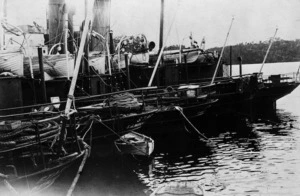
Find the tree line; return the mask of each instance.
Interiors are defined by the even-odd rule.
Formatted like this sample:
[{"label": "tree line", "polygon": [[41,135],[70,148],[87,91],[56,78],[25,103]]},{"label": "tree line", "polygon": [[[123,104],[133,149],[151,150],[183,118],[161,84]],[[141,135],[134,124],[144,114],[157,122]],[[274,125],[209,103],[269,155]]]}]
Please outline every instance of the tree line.
[{"label": "tree line", "polygon": [[[232,50],[231,57],[232,55],[232,64],[238,64],[238,57],[242,57],[243,64],[251,64],[262,63],[265,56],[270,43],[270,41],[261,41],[258,43],[253,42],[249,43],[242,43],[235,45],[231,46]],[[292,40],[283,40],[279,38],[276,38],[273,43],[265,63],[286,62],[293,62],[300,61],[300,39]],[[230,60],[230,46],[226,46],[224,50],[223,57],[225,63],[229,64]],[[222,47],[214,47],[207,50],[210,51],[217,51],[221,54]]]}]

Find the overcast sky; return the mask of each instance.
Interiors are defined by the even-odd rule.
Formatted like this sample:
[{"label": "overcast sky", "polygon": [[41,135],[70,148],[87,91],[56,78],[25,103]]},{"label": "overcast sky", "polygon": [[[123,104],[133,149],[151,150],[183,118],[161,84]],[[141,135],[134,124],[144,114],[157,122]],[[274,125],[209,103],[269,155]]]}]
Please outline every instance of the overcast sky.
[{"label": "overcast sky", "polygon": [[[243,42],[252,42],[265,41],[274,35],[276,27],[278,27],[277,37],[289,40],[300,39],[300,0],[199,0],[165,0],[165,41],[167,38],[167,44],[175,44],[179,43],[192,32],[195,40],[200,41],[205,35],[207,47],[223,46],[230,24],[232,17],[235,18],[230,34],[227,45],[235,44]],[[112,0],[111,5],[111,27],[115,35],[131,35],[140,33],[144,33],[148,38],[148,40],[154,40],[157,44],[159,35],[160,0]],[[48,0],[8,0],[8,19],[16,24],[30,24],[35,21],[42,25],[45,25]],[[73,4],[77,4],[77,16],[75,17],[78,25],[81,21],[81,17],[83,12],[83,4],[84,0],[68,0]]]}]

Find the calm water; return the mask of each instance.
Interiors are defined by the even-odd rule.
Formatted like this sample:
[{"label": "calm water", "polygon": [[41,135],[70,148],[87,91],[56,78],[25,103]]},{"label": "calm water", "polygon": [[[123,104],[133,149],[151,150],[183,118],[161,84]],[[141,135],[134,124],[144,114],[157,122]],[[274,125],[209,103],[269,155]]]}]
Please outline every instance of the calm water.
[{"label": "calm water", "polygon": [[[263,119],[257,122],[243,121],[241,126],[228,127],[220,129],[213,133],[206,133],[212,142],[198,141],[192,144],[180,146],[173,143],[169,147],[172,151],[156,149],[151,160],[143,161],[124,156],[111,155],[110,150],[98,145],[93,145],[93,155],[88,161],[73,195],[103,195],[107,196],[140,195],[149,195],[157,187],[170,181],[195,181],[204,188],[206,195],[222,196],[227,195],[260,195],[264,196],[283,195],[300,195],[300,88],[297,88],[294,92],[278,101],[276,116],[272,123]],[[296,72],[300,63],[289,63],[285,65],[279,64],[267,64],[264,69],[264,73],[268,72],[270,74]],[[68,189],[73,172],[62,175],[62,186]],[[249,65],[244,67],[244,73],[258,72],[260,65]],[[63,188],[52,191],[63,193],[62,189]],[[103,157],[104,152],[109,155]]]},{"label": "calm water", "polygon": [[[264,65],[262,70],[263,74],[269,75],[274,74],[285,74],[295,72],[297,72],[300,62],[291,62],[289,63],[268,63]],[[261,64],[248,64],[242,66],[242,73],[245,74],[256,72],[260,72],[259,71],[261,67]],[[234,65],[233,68],[233,75],[238,75],[239,73],[239,67],[238,65]]]},{"label": "calm water", "polygon": [[[75,195],[81,195],[85,194],[92,195],[149,195],[155,188],[164,183],[181,180],[196,181],[203,187],[207,195],[300,195],[300,90],[298,87],[293,93],[283,98],[277,102],[277,119],[273,119],[277,124],[264,120],[255,123],[245,122],[245,126],[241,126],[239,130],[228,128],[215,133],[209,138],[214,142],[206,145],[203,143],[195,148],[185,148],[184,150],[178,146],[174,146],[173,152],[156,152],[152,160],[148,162],[144,162],[120,156],[119,157],[99,158],[91,159],[85,170],[76,190]],[[298,68],[299,63],[290,63],[283,65],[279,63],[277,64],[266,64],[263,70],[264,73],[272,74],[296,72]],[[250,73],[260,69],[260,65],[249,65],[243,67],[244,73]],[[176,149],[181,152],[176,154]],[[237,67],[233,67],[235,72]]]}]

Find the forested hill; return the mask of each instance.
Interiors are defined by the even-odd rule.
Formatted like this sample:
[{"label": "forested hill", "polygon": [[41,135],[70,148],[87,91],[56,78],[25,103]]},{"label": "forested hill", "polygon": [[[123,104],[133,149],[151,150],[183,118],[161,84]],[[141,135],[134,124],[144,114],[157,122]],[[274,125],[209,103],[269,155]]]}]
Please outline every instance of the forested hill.
[{"label": "forested hill", "polygon": [[[291,62],[300,61],[300,39],[293,41],[284,40],[277,38],[273,43],[268,56],[265,63],[282,62]],[[237,57],[241,56],[243,64],[249,64],[262,63],[267,50],[269,46],[269,41],[263,41],[265,42],[253,43],[241,43],[237,45],[232,45],[232,64],[238,64]],[[230,49],[228,45],[224,51],[223,57],[226,63],[229,64],[229,59]],[[217,47],[208,49],[210,52],[215,50],[221,53],[222,47]]]}]

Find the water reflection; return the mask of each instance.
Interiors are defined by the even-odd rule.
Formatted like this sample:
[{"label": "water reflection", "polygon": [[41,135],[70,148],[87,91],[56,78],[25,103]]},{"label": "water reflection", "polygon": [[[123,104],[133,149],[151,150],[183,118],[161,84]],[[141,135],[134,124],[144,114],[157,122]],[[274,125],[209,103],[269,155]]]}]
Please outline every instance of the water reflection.
[{"label": "water reflection", "polygon": [[[198,127],[211,141],[205,141],[186,131],[184,126],[174,125],[174,127],[164,127],[160,129],[169,129],[170,134],[177,137],[170,137],[166,134],[155,139],[155,151],[150,159],[144,160],[134,157],[118,155],[109,141],[100,141],[92,144],[92,157],[89,158],[73,195],[108,195],[112,196],[135,195],[149,195],[160,185],[173,181],[192,181],[202,186],[207,195],[248,195],[252,196],[257,195],[267,196],[272,195],[299,195],[300,169],[300,146],[299,115],[295,107],[295,111],[289,112],[283,109],[277,110],[276,115],[268,116],[261,116],[259,120],[253,121],[245,117],[233,118],[227,122],[216,121],[208,123],[204,127],[201,121]],[[60,183],[69,182],[78,168],[76,167],[73,172],[63,174],[60,178]],[[63,189],[53,188],[56,192]],[[64,189],[69,188],[65,185]]]},{"label": "water reflection", "polygon": [[277,119],[267,120],[260,120],[256,122],[245,122],[248,130],[228,131],[221,130],[217,136],[209,138],[213,141],[206,146],[206,149],[201,150],[197,149],[192,151],[189,149],[178,156],[166,152],[156,154],[152,162],[148,165],[141,166],[135,171],[140,181],[148,187],[147,193],[151,193],[154,189],[164,183],[171,181],[197,181],[209,195],[272,195],[276,194],[291,195],[297,195],[299,191],[298,185],[300,173],[300,168],[296,168],[300,161],[299,146],[296,141],[300,141],[297,117],[281,110],[277,110]]},{"label": "water reflection", "polygon": [[[300,138],[299,123],[300,119],[299,106],[300,89],[296,89],[293,93],[278,101],[280,109],[274,113],[266,112],[264,116],[260,114],[257,121],[251,121],[247,117],[238,115],[232,116],[228,119],[205,118],[201,121],[192,123],[198,124],[199,131],[202,131],[212,142],[200,141],[199,137],[189,136],[182,126],[173,125],[161,128],[163,130],[168,130],[170,134],[178,137],[169,137],[168,134],[159,136],[155,141],[155,152],[151,160],[143,161],[128,157],[114,154],[112,150],[93,145],[93,153],[96,157],[89,159],[74,194],[79,195],[148,195],[159,186],[170,181],[194,181],[203,187],[207,195],[243,195],[260,195],[264,196],[275,195],[299,195],[300,169]],[[159,132],[162,131],[156,127],[149,132]],[[105,152],[110,152],[114,155],[106,155]]]},{"label": "water reflection", "polygon": [[80,179],[80,182],[76,188],[74,195],[87,195],[91,196],[96,195],[98,196],[101,195],[105,196],[110,195],[145,195],[144,190],[145,186],[141,183],[137,176],[133,171],[138,168],[139,163],[128,157],[124,156],[117,156],[113,155],[106,157],[91,157],[88,162],[84,171],[84,173]]}]

